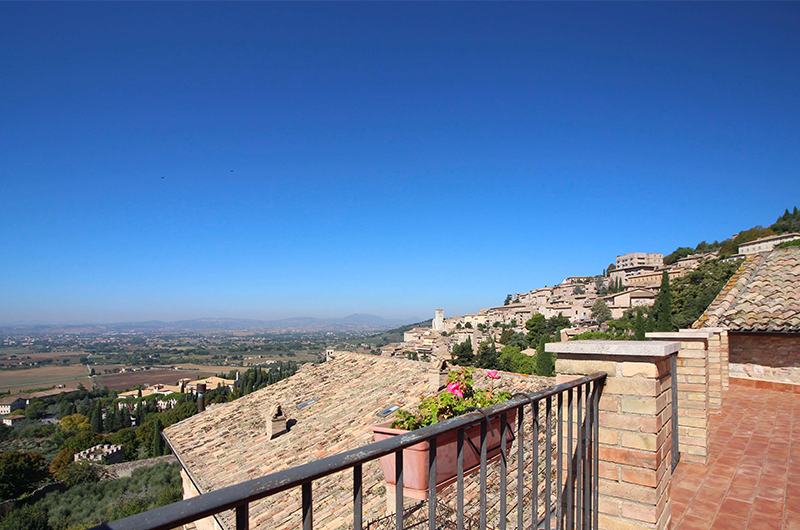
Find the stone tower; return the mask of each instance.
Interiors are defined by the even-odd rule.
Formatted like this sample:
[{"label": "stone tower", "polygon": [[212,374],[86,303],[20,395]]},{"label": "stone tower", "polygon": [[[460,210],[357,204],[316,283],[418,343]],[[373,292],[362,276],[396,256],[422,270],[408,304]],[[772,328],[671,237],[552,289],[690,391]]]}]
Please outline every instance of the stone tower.
[{"label": "stone tower", "polygon": [[435,309],[435,317],[433,321],[433,325],[432,326],[435,331],[444,331],[444,318],[443,309]]}]

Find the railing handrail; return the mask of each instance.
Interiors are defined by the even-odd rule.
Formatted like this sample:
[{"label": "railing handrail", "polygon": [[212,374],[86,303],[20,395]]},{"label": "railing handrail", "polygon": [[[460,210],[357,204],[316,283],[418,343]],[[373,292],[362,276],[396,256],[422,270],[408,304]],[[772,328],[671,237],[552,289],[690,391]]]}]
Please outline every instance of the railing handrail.
[{"label": "railing handrail", "polygon": [[[473,427],[486,419],[483,413],[475,411],[378,442],[374,442],[352,450],[337,454],[216,490],[188,499],[94,527],[92,530],[168,530],[228,510],[233,509],[321,478],[379,458],[397,451],[432,439],[446,432]],[[494,417],[521,406],[534,403],[588,383],[607,378],[605,372],[598,372],[591,375],[582,377],[523,396],[519,395],[507,401],[482,409],[488,417]]]}]

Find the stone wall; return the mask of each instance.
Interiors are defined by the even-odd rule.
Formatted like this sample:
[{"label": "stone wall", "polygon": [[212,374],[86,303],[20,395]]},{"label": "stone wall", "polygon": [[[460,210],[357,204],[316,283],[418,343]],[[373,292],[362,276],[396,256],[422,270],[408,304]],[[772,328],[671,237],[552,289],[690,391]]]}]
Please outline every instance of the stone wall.
[{"label": "stone wall", "polygon": [[598,522],[600,530],[666,530],[671,522],[669,487],[672,471],[671,463],[673,418],[671,358],[681,347],[680,342],[590,341],[546,344],[546,350],[559,355],[556,361],[557,383],[598,372],[605,372],[607,377],[600,401],[598,453],[599,459],[599,509]]},{"label": "stone wall", "polygon": [[750,364],[774,368],[795,368],[800,369],[800,333],[757,333],[729,332],[730,363],[745,365]]},{"label": "stone wall", "polygon": [[147,459],[108,465],[102,468],[106,473],[106,479],[114,479],[126,477],[130,477],[134,469],[150,467],[159,463],[177,463],[178,461],[175,455],[167,455],[165,456]]}]

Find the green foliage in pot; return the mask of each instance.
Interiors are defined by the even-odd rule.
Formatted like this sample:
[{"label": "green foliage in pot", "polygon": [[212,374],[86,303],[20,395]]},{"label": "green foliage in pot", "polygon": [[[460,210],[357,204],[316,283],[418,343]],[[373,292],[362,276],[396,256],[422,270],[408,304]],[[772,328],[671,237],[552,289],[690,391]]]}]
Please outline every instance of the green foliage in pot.
[{"label": "green foliage in pot", "polygon": [[[465,367],[460,370],[448,373],[447,388],[438,395],[424,398],[420,403],[418,409],[415,413],[399,409],[395,414],[397,419],[391,424],[392,428],[404,429],[409,431],[432,425],[441,421],[462,415],[470,407],[483,408],[509,400],[511,396],[510,392],[494,390],[494,385],[488,389],[475,389],[473,377],[474,368]],[[488,371],[487,376],[494,381],[500,378],[497,371]]]}]

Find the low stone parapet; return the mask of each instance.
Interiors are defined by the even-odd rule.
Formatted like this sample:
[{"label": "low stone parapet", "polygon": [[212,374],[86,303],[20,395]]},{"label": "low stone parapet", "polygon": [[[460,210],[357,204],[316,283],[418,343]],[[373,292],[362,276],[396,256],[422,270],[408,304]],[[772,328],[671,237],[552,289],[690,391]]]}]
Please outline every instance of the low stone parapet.
[{"label": "low stone parapet", "polygon": [[713,333],[707,330],[684,330],[679,332],[654,332],[646,334],[647,338],[657,341],[675,342],[680,340],[680,349],[677,356],[676,371],[678,398],[678,435],[681,458],[687,461],[704,465],[708,462],[709,454],[709,364],[708,345]]},{"label": "low stone parapet", "polygon": [[599,402],[598,479],[599,512],[598,521],[600,529],[634,529],[663,530],[669,527],[670,517],[669,485],[672,472],[672,390],[671,357],[682,348],[679,342],[619,341],[590,341],[546,344],[546,351],[557,354],[556,367],[557,384],[598,372],[605,372],[608,376]]}]

